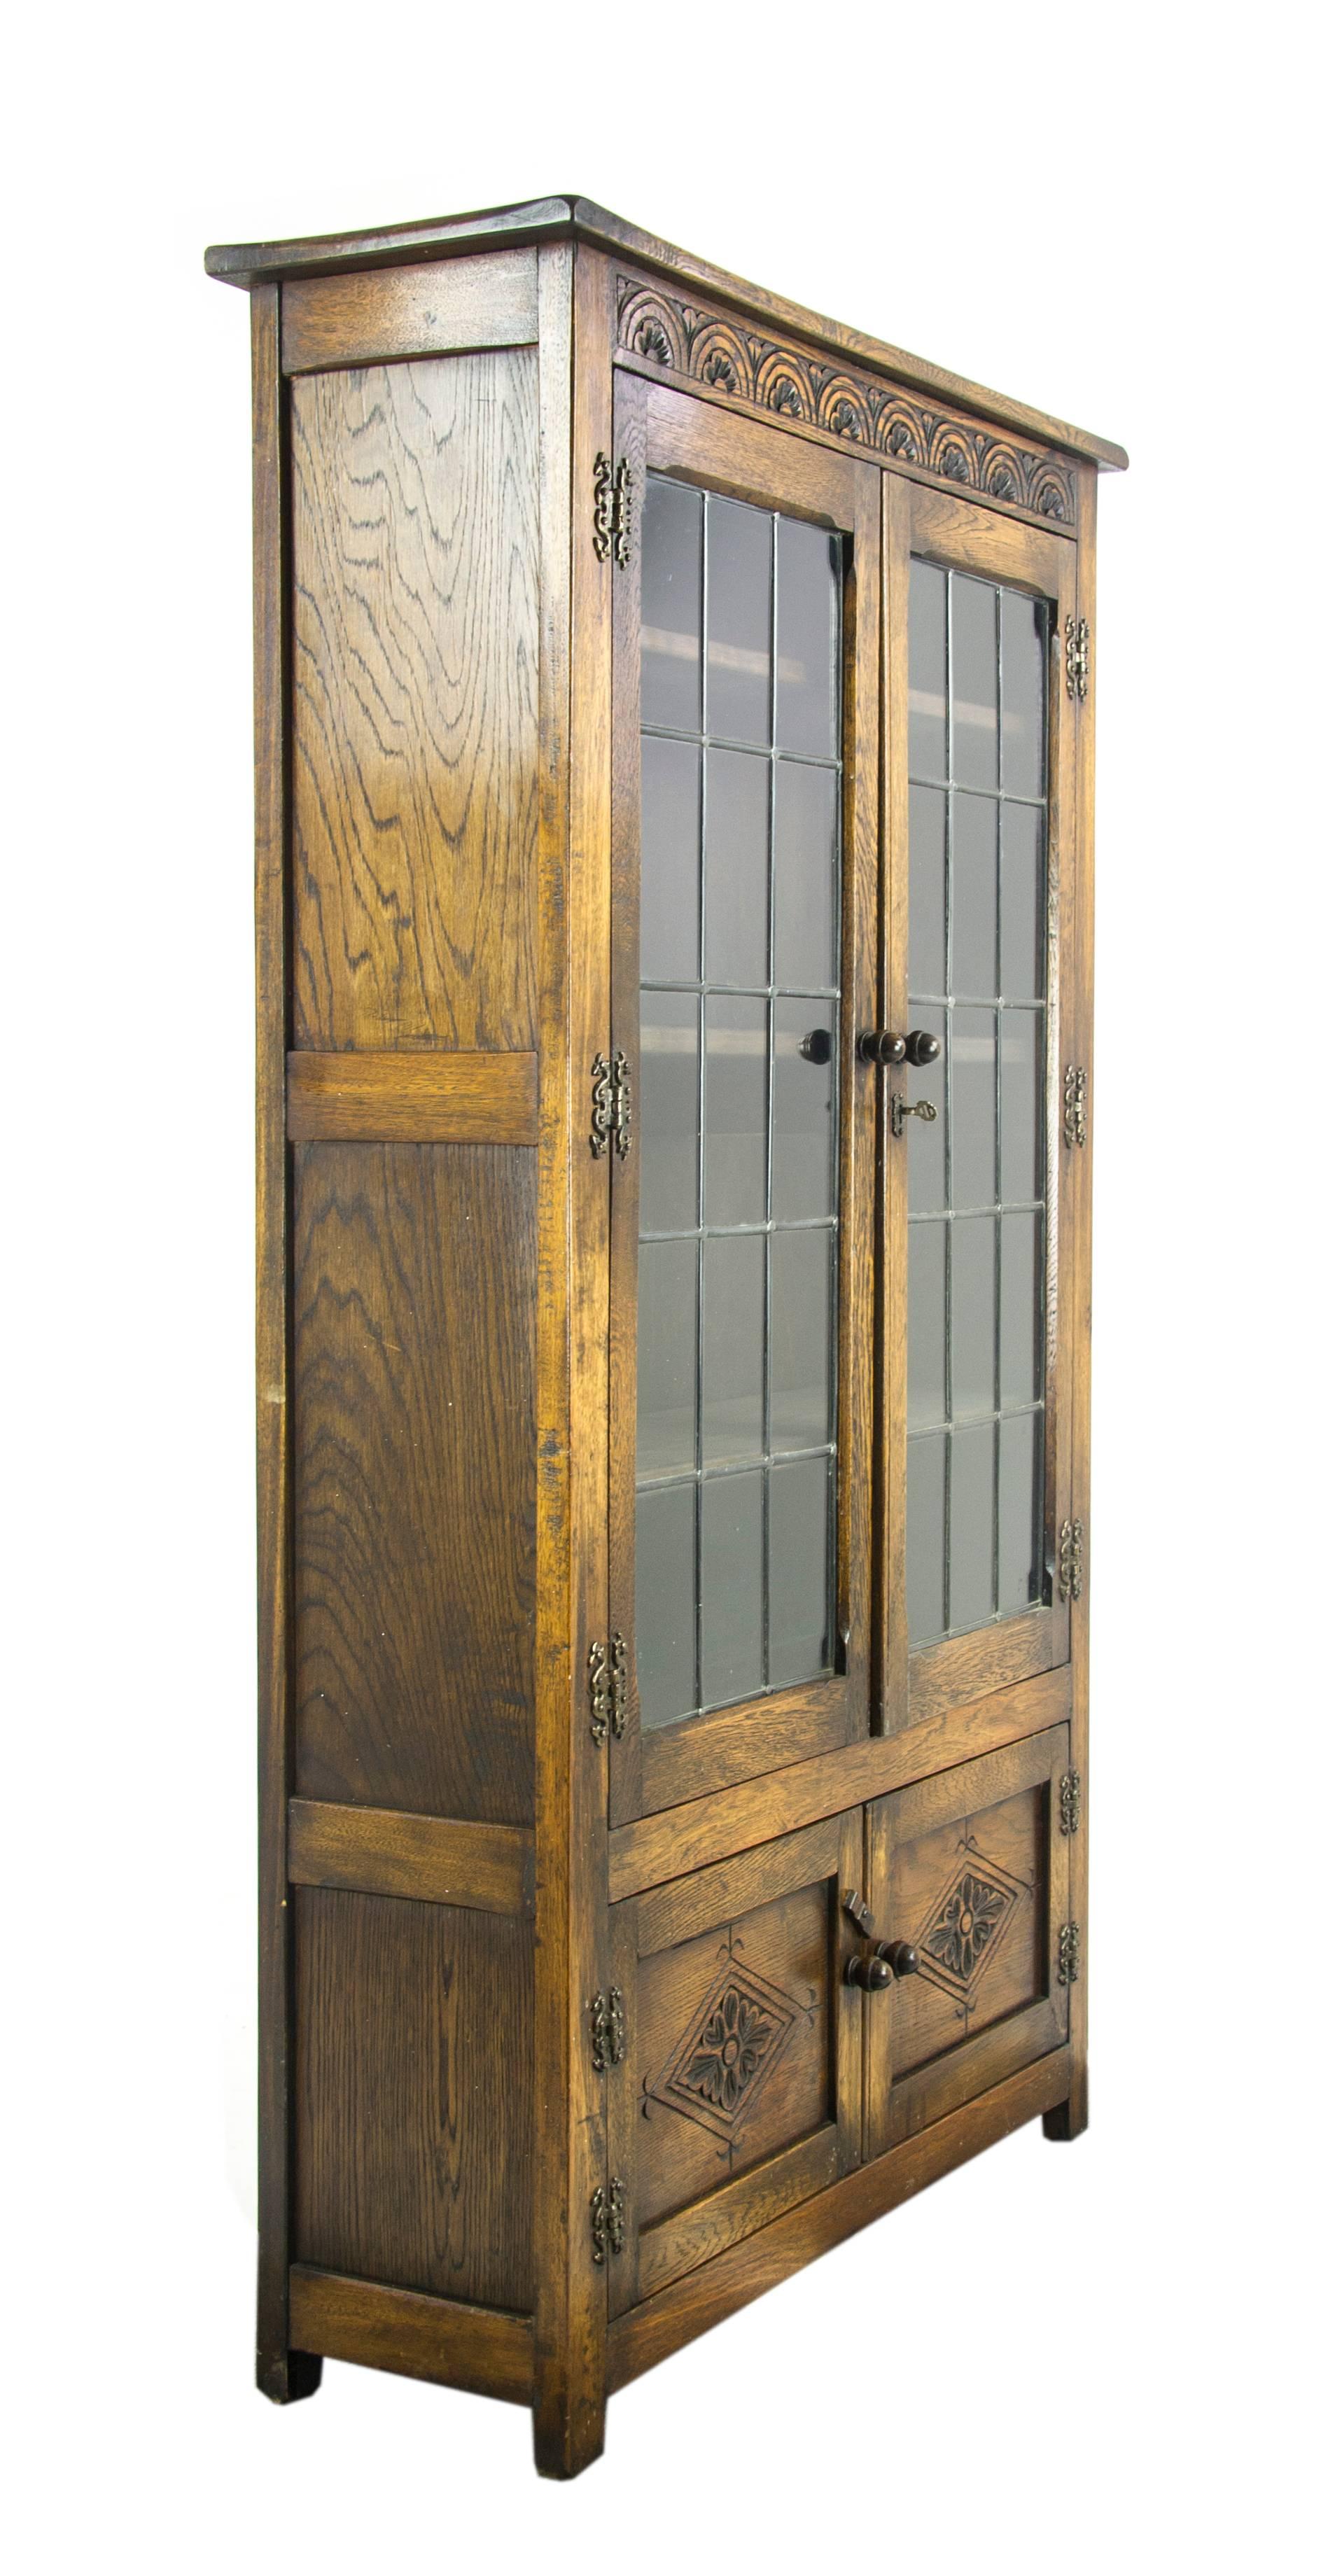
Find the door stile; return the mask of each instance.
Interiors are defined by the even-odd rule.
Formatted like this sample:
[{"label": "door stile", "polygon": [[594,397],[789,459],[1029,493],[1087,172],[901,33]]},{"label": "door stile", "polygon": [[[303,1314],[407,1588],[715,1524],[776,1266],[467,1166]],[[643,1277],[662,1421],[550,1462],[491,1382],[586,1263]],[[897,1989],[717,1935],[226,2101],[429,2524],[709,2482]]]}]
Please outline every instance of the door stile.
[{"label": "door stile", "polygon": [[[894,1141],[887,1080],[873,1068],[871,1078],[878,1092],[879,1250],[877,1277],[877,1420],[875,1489],[878,1495],[876,1635],[885,1645],[877,1660],[876,1732],[889,1735],[908,1722],[908,1623],[905,1585],[907,1393],[907,1156]],[[905,478],[884,473],[882,522],[883,612],[882,870],[881,1006],[877,1025],[902,1031],[907,1027],[908,839],[909,828],[907,631],[911,542],[911,492]]]}]

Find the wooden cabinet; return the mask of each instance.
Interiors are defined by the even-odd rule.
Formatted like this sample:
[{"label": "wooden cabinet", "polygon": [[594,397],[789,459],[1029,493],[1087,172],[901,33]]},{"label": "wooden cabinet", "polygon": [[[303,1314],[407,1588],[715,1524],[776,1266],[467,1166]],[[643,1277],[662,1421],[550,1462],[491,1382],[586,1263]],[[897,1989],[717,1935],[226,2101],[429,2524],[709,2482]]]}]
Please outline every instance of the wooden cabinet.
[{"label": "wooden cabinet", "polygon": [[262,2061],[259,2384],[278,2401],[312,2392],[325,2354],[530,2403],[541,2470],[572,2475],[600,2452],[607,2394],[808,2259],[1029,2118],[1060,2139],[1084,2127],[1090,850],[1095,485],[1122,450],[716,272],[577,199],[389,232],[210,252],[210,271],[251,291],[255,393]]}]

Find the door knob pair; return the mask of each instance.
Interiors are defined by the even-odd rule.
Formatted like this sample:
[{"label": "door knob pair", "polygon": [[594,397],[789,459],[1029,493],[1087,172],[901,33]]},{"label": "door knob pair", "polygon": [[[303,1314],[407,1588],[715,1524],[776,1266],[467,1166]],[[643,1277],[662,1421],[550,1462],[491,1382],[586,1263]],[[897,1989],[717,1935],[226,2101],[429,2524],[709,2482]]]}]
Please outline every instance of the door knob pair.
[{"label": "door knob pair", "polygon": [[847,1961],[844,1972],[844,1983],[869,1992],[881,1991],[890,1987],[896,1979],[917,1973],[918,1959],[916,1948],[906,1941],[877,1940],[875,1917],[856,1890],[846,1893],[843,1908],[873,1947],[865,1954],[854,1953]]},{"label": "door knob pair", "polygon": [[859,1039],[859,1053],[863,1059],[887,1069],[903,1062],[921,1068],[937,1060],[941,1052],[940,1040],[929,1032],[915,1029],[905,1035],[886,1029],[863,1032]]}]

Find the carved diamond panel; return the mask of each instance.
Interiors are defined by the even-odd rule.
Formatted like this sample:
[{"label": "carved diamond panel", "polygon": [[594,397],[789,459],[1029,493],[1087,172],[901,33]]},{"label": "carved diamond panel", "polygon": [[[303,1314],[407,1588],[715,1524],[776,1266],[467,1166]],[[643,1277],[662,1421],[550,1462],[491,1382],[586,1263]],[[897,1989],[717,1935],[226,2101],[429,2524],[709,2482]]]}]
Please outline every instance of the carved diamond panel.
[{"label": "carved diamond panel", "polygon": [[647,2086],[649,2095],[719,2137],[733,2140],[769,2074],[786,2047],[804,2008],[738,1959],[726,1961],[655,2081]]},{"label": "carved diamond panel", "polygon": [[1022,1893],[1019,1882],[974,1851],[960,1860],[931,1908],[918,1937],[919,1973],[958,1998],[969,1996],[1001,1942]]}]

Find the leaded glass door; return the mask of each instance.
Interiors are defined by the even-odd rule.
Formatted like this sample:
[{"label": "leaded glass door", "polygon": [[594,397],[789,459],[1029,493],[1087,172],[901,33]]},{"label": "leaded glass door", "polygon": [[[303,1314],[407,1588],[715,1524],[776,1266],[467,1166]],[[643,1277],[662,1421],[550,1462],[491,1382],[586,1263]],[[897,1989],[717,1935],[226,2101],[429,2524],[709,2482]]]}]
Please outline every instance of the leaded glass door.
[{"label": "leaded glass door", "polygon": [[879,543],[878,472],[640,380],[617,379],[618,448],[631,461],[632,559],[615,605],[613,1046],[626,1058],[629,1154],[611,1156],[611,1623],[624,1669],[623,1726],[611,1743],[612,1814],[629,1818],[846,1742],[869,1728],[876,1092],[858,1068],[855,1039],[875,999]]},{"label": "leaded glass door", "polygon": [[1067,1517],[1071,1438],[1073,1223],[1061,1123],[1062,1056],[1073,978],[1075,705],[1068,701],[1062,643],[1075,603],[1075,550],[1067,541],[890,478],[886,494],[892,651],[887,710],[891,898],[887,1011],[907,1053],[887,1077],[883,1241],[887,1416],[887,1728],[932,1717],[1067,1661],[1069,1612],[1057,1563],[1060,1526]]}]

